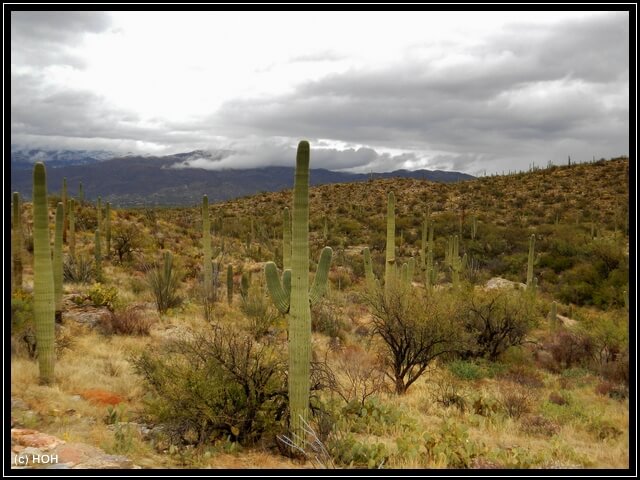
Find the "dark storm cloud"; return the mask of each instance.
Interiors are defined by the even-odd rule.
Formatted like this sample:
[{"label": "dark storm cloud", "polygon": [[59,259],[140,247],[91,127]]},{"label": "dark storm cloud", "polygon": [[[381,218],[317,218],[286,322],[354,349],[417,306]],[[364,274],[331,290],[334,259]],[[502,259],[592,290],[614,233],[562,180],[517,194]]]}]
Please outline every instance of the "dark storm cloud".
[{"label": "dark storm cloud", "polygon": [[[461,62],[443,67],[429,61],[400,65],[372,71],[346,72],[304,84],[289,94],[278,98],[230,101],[222,108],[217,118],[219,126],[233,134],[261,131],[268,135],[325,138],[376,146],[385,146],[404,149],[446,151],[454,163],[461,168],[484,162],[512,159],[523,153],[551,159],[570,147],[585,155],[596,146],[610,145],[614,150],[610,154],[626,153],[628,138],[628,94],[611,106],[606,99],[628,93],[628,14],[613,14],[542,27],[512,26],[467,52],[470,56]],[[358,167],[355,162],[342,164],[343,168]],[[433,161],[441,162],[446,157],[440,156]]]},{"label": "dark storm cloud", "polygon": [[111,22],[109,15],[103,12],[54,12],[11,12],[11,37],[12,53],[11,58],[12,64],[26,63],[32,66],[59,65],[69,65],[76,68],[82,68],[84,64],[83,60],[73,52],[72,47],[85,33],[100,33],[109,29]]}]

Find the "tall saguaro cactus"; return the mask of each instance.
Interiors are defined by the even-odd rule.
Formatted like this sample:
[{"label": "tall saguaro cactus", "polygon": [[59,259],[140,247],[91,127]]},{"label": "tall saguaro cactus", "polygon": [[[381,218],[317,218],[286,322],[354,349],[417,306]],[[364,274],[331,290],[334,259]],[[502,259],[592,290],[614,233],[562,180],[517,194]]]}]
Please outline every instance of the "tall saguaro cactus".
[{"label": "tall saguaro cactus", "polygon": [[557,311],[557,302],[553,301],[551,305],[550,314],[550,324],[552,331],[556,331],[558,326]]},{"label": "tall saguaro cactus", "polygon": [[21,203],[19,192],[13,192],[13,219],[12,250],[12,285],[13,289],[22,288],[23,265],[22,262],[23,240],[22,224]]},{"label": "tall saguaro cactus", "polygon": [[43,163],[39,162],[34,165],[33,180],[33,205],[34,271],[34,316],[39,367],[39,378],[41,384],[51,384],[54,380],[55,354],[54,347],[55,325],[55,300],[53,270],[49,234],[49,225],[47,203],[46,178],[46,171]]},{"label": "tall saguaro cactus", "polygon": [[97,218],[97,225],[98,231],[99,229],[101,233],[103,232],[102,221],[102,206],[101,197],[99,196],[97,200],[96,212]]},{"label": "tall saguaro cactus", "polygon": [[80,204],[83,204],[85,199],[84,194],[83,186],[82,182],[79,182],[78,195],[78,200]]},{"label": "tall saguaro cactus", "polygon": [[210,224],[209,215],[209,204],[207,195],[203,195],[202,212],[202,225],[203,231],[202,240],[203,252],[204,256],[203,263],[203,291],[204,295],[207,300],[211,299],[213,279],[212,257],[211,242]]},{"label": "tall saguaro cactus", "polygon": [[55,306],[55,318],[56,322],[60,323],[62,319],[62,285],[63,281],[62,248],[63,240],[64,218],[64,210],[63,203],[59,202],[56,209],[54,242],[53,263]]},{"label": "tall saguaro cactus", "polygon": [[322,296],[326,290],[328,275],[332,252],[331,247],[325,247],[322,251],[313,285],[309,289],[309,165],[310,149],[308,141],[301,141],[298,146],[293,196],[291,266],[291,285],[289,294],[280,282],[275,263],[269,261],[265,266],[265,273],[268,289],[276,307],[283,313],[289,313],[289,390],[290,424],[294,443],[300,447],[304,447],[306,443],[304,423],[308,421],[309,413],[310,389],[311,337],[311,318],[310,305],[316,303]]},{"label": "tall saguaro cactus", "polygon": [[466,266],[467,262],[467,258],[466,254],[461,258],[459,254],[459,239],[457,235],[453,236],[450,236],[448,241],[447,258],[447,263],[451,271],[451,277],[453,286],[455,287],[459,286],[460,278],[460,274]]},{"label": "tall saguaro cactus", "polygon": [[106,205],[105,216],[105,237],[106,257],[108,258],[110,257],[111,235],[111,206],[108,201]]}]

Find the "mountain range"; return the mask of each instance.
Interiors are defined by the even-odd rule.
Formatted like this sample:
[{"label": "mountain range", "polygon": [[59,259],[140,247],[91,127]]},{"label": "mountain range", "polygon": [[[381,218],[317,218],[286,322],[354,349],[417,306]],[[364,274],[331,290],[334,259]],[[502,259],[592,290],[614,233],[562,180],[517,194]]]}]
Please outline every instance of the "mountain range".
[{"label": "mountain range", "polygon": [[[67,179],[70,195],[76,196],[81,182],[87,200],[95,199],[99,196],[117,206],[176,205],[193,205],[201,201],[202,195],[207,194],[212,203],[264,192],[285,190],[293,186],[294,168],[277,166],[243,169],[208,170],[188,167],[189,160],[203,157],[213,161],[227,156],[230,152],[223,150],[210,152],[196,151],[158,157],[134,155],[116,156],[111,152],[96,150],[45,150],[11,147],[11,181],[12,191],[19,191],[26,199],[31,197],[33,163],[43,160],[47,168],[48,193],[60,193],[63,179]],[[311,169],[309,182],[313,185],[367,181],[372,178],[412,178],[446,183],[475,179],[469,174],[437,170],[400,170],[380,173],[360,174],[319,169]],[[174,168],[179,163],[183,168]]]}]

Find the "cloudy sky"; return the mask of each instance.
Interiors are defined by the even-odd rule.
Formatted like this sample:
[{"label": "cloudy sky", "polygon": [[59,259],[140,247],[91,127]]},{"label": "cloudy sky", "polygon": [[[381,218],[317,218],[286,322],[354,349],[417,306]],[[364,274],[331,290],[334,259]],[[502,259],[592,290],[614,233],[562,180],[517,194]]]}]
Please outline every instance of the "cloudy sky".
[{"label": "cloudy sky", "polygon": [[407,168],[452,169],[474,174],[529,168],[529,164],[565,163],[569,154],[574,161],[629,154],[629,13],[529,12],[378,12],[374,13],[92,12],[11,12],[11,144],[36,147],[97,149],[160,155],[196,150],[228,149],[236,152],[220,160],[196,159],[195,166],[219,168],[293,164],[293,149],[300,139],[308,139],[312,146],[312,167],[368,172]]}]

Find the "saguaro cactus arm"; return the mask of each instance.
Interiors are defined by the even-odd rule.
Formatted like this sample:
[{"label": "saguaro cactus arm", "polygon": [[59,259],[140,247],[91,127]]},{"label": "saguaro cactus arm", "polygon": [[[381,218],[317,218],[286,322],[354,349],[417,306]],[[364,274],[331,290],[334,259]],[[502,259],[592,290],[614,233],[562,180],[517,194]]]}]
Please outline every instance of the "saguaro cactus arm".
[{"label": "saguaro cactus arm", "polygon": [[[290,306],[290,279],[289,282],[289,292],[286,291],[280,281],[280,280],[275,262],[267,262],[265,265],[265,276],[268,290],[274,304],[279,311],[284,314],[288,313]],[[290,278],[290,270],[289,273],[289,280]]]},{"label": "saguaro cactus arm", "polygon": [[331,247],[324,247],[321,254],[314,281],[309,294],[309,298],[311,305],[315,305],[320,299],[326,291],[329,270],[332,257],[332,251]]}]

